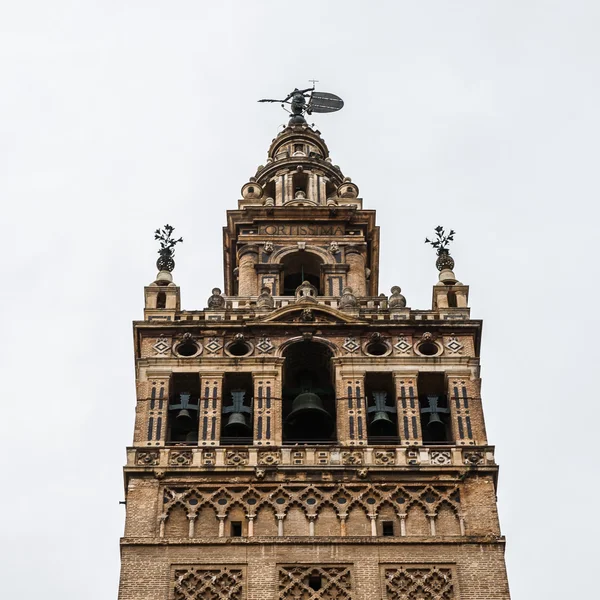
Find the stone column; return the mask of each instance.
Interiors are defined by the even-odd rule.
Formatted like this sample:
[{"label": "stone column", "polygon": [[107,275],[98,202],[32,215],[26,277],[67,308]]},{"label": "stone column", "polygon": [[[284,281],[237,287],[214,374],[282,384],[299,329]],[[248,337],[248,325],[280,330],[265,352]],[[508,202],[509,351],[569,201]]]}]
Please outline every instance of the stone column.
[{"label": "stone column", "polygon": [[367,428],[366,401],[364,391],[364,373],[355,373],[344,373],[336,378],[337,382],[336,408],[337,418],[337,437],[340,444],[350,446],[367,445]]},{"label": "stone column", "polygon": [[406,537],[406,520],[407,514],[403,513],[397,513],[398,517],[400,520],[400,535],[404,537],[405,535]]},{"label": "stone column", "polygon": [[191,513],[187,515],[189,522],[188,538],[193,538],[195,534],[195,520],[197,516],[197,513]]},{"label": "stone column", "polygon": [[339,515],[340,521],[340,535],[342,536],[346,536],[347,534],[347,530],[346,523],[348,514],[344,513]]},{"label": "stone column", "polygon": [[255,514],[247,514],[247,519],[248,523],[247,528],[248,533],[248,537],[253,537],[254,535],[254,520],[256,516]]},{"label": "stone column", "polygon": [[410,374],[404,373],[394,373],[396,396],[396,403],[399,435],[403,446],[422,445],[422,436],[417,386],[417,373]]},{"label": "stone column", "polygon": [[346,246],[345,256],[346,262],[349,267],[347,278],[347,287],[351,287],[355,296],[359,298],[367,296],[367,293],[365,267],[366,266],[365,259],[360,247],[356,246]]},{"label": "stone column", "polygon": [[308,515],[309,525],[309,536],[314,536],[315,534],[315,522],[317,518],[317,517],[316,513],[312,515]]},{"label": "stone column", "polygon": [[284,534],[284,520],[286,515],[284,514],[276,514],[278,529],[278,536],[283,538]]},{"label": "stone column", "polygon": [[370,513],[369,518],[371,522],[371,536],[376,537],[377,535],[377,515],[375,514],[371,514]]},{"label": "stone column", "polygon": [[281,445],[281,424],[282,420],[280,382],[277,371],[269,371],[271,372],[253,373],[254,391],[253,419],[254,425],[253,441],[254,445],[263,446]]},{"label": "stone column", "polygon": [[258,261],[258,247],[254,245],[245,245],[238,251],[239,263],[239,273],[238,296],[257,296],[259,292],[258,289],[258,280],[255,266]]},{"label": "stone column", "polygon": [[429,518],[430,530],[431,536],[435,536],[436,534],[436,527],[435,523],[436,515],[434,514],[427,514],[428,520]]},{"label": "stone column", "polygon": [[223,373],[212,373],[209,375],[201,375],[201,382],[199,408],[199,421],[198,446],[218,446],[220,442],[222,399]]}]

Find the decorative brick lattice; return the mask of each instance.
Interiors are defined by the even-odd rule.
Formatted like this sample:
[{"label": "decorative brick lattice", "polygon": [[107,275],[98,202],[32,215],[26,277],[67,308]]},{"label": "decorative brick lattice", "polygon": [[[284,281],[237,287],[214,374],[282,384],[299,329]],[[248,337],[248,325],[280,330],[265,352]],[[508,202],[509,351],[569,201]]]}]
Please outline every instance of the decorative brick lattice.
[{"label": "decorative brick lattice", "polygon": [[301,510],[307,518],[311,515],[320,515],[325,508],[332,508],[338,516],[345,515],[351,510],[356,509],[366,517],[379,513],[386,507],[405,514],[411,508],[420,510],[423,515],[437,515],[445,507],[454,513],[457,523],[461,509],[460,491],[457,485],[412,485],[355,483],[351,485],[328,484],[312,485],[289,483],[285,485],[262,484],[258,483],[253,485],[220,486],[200,485],[184,488],[165,486],[163,490],[163,505],[162,514],[165,520],[176,506],[183,508],[190,519],[206,508],[227,518],[231,509],[237,507],[253,513],[267,507],[273,514],[286,515],[293,507]]},{"label": "decorative brick lattice", "polygon": [[261,337],[256,345],[256,347],[260,353],[267,354],[271,352],[275,348],[271,341],[269,337]]},{"label": "decorative brick lattice", "polygon": [[136,464],[142,466],[154,466],[159,464],[160,460],[160,455],[158,450],[153,450],[149,451],[138,451],[136,455]]},{"label": "decorative brick lattice", "polygon": [[360,348],[360,344],[358,343],[354,337],[349,337],[347,338],[346,338],[343,344],[343,348],[348,352],[346,353],[351,353],[351,354],[355,352]]},{"label": "decorative brick lattice", "polygon": [[169,464],[173,466],[183,466],[192,464],[193,454],[191,451],[185,451],[171,450],[169,456]]},{"label": "decorative brick lattice", "polygon": [[281,453],[278,451],[263,451],[258,453],[258,465],[276,465],[280,464],[281,460]]},{"label": "decorative brick lattice", "polygon": [[165,355],[171,348],[170,340],[165,337],[159,337],[153,347],[155,351],[156,355]]},{"label": "decorative brick lattice", "polygon": [[243,573],[241,569],[229,568],[216,568],[212,569],[193,567],[188,567],[175,570],[174,595],[175,600],[202,600],[210,598],[212,600],[243,600]]},{"label": "decorative brick lattice", "polygon": [[311,566],[280,566],[279,571],[279,600],[352,600],[350,568],[343,566],[316,567]]},{"label": "decorative brick lattice", "polygon": [[406,336],[400,336],[397,343],[394,346],[400,354],[408,354],[412,348],[412,344],[409,341]]},{"label": "decorative brick lattice", "polygon": [[434,567],[415,567],[401,566],[399,567],[385,569],[385,598],[389,600],[451,600],[455,599],[452,577],[452,572],[450,568]]},{"label": "decorative brick lattice", "polygon": [[464,345],[455,337],[451,337],[445,345],[448,350],[449,350],[451,354],[461,354],[463,349],[464,349]]}]

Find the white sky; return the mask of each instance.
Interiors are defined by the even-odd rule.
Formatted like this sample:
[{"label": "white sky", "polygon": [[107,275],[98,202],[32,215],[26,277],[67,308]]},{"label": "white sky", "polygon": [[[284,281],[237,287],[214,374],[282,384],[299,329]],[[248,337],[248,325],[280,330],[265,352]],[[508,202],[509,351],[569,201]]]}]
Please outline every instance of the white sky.
[{"label": "white sky", "polygon": [[594,441],[600,416],[596,405],[598,361],[598,140],[600,136],[600,4],[596,1],[322,1],[318,2],[129,0],[4,2],[0,5],[0,195],[9,261],[4,267],[2,303],[7,336],[0,348],[3,375],[2,458],[0,596],[70,600],[116,598],[123,517],[121,470],[133,428],[134,380],[131,321],[142,316],[144,286],[156,276],[153,230],[168,221],[185,240],[176,257],[175,281],[181,286],[183,308],[202,309],[213,285],[222,286],[222,230],[226,209],[235,208],[241,186],[254,174],[285,115],[276,105],[257,104],[259,98],[280,96],[316,77],[319,89],[340,94],[347,104],[340,113],[313,117],[328,144],[335,163],[359,185],[366,208],[377,208],[382,240],[380,292],[398,283],[412,308],[429,308],[436,275],[434,252],[422,242],[439,223],[458,231],[453,251],[458,279],[470,285],[472,316],[485,319],[482,355],[483,394],[489,437],[501,466],[499,502],[513,600],[597,598],[598,454]]}]

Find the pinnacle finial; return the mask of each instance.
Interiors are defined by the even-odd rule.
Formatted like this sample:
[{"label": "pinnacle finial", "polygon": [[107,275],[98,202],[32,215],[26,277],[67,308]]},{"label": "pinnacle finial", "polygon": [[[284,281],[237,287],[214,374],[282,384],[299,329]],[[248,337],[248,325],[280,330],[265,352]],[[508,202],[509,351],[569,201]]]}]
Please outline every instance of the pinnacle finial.
[{"label": "pinnacle finial", "polygon": [[162,228],[155,230],[154,239],[160,242],[160,247],[158,251],[159,257],[156,264],[157,268],[161,271],[171,272],[175,266],[174,258],[175,248],[176,245],[183,242],[183,238],[176,239],[172,237],[173,232],[175,228],[167,224]]},{"label": "pinnacle finial", "polygon": [[449,244],[454,241],[455,230],[450,230],[447,234],[443,226],[439,226],[434,229],[436,238],[433,240],[426,238],[425,243],[430,245],[436,249],[437,256],[436,267],[440,273],[439,278],[440,284],[451,285],[458,283],[454,274],[453,270],[455,263],[449,252]]}]

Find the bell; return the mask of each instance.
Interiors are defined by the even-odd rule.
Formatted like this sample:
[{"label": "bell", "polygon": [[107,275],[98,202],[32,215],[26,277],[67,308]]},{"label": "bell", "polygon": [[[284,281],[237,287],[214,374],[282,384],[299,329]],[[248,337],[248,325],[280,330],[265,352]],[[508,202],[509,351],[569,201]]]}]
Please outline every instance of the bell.
[{"label": "bell", "polygon": [[444,425],[444,423],[440,418],[438,413],[436,412],[432,412],[429,417],[428,424],[427,422],[427,427],[437,427],[440,425]]},{"label": "bell", "polygon": [[323,403],[319,396],[311,392],[303,392],[294,399],[292,405],[292,409],[286,420],[288,421],[292,421],[298,417],[306,413],[311,412],[319,413],[323,416],[327,416],[327,419],[331,419],[331,415],[323,408]]},{"label": "bell", "polygon": [[176,416],[176,419],[181,420],[191,420],[191,416],[188,410],[186,409],[181,409]]},{"label": "bell", "polygon": [[247,435],[251,435],[251,428],[246,422],[244,415],[240,412],[233,412],[229,417],[227,423],[224,428],[226,433],[231,436],[237,437]]},{"label": "bell", "polygon": [[394,428],[394,424],[387,411],[379,411],[375,413],[375,414],[371,422],[370,427],[371,433],[374,435],[379,435],[383,436],[388,435],[393,436],[395,432]]}]

